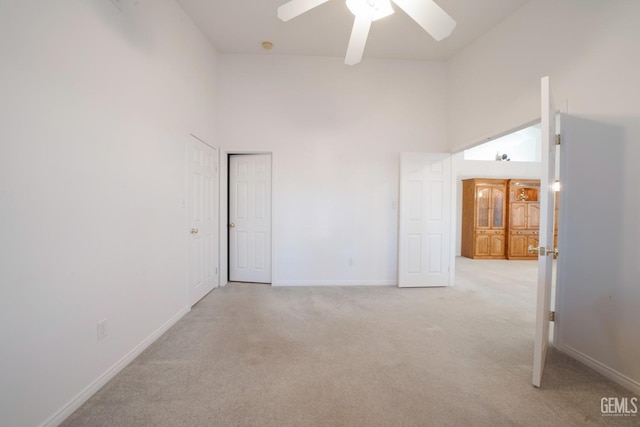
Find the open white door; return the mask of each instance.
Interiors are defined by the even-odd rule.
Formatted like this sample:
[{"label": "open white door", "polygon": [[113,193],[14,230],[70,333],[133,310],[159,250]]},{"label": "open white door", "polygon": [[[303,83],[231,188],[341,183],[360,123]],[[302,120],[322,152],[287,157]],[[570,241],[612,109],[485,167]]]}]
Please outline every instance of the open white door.
[{"label": "open white door", "polygon": [[398,287],[424,287],[449,286],[451,282],[450,262],[451,258],[451,155],[444,153],[401,153],[400,180]]},{"label": "open white door", "polygon": [[191,307],[218,285],[218,158],[218,154],[216,149],[193,137],[188,148],[188,209],[190,238],[188,243],[189,281],[189,300]]},{"label": "open white door", "polygon": [[554,224],[555,194],[552,187],[555,180],[556,138],[556,112],[551,95],[549,77],[544,77],[541,81],[541,115],[542,145],[540,198],[539,248],[535,248],[538,253],[538,284],[536,318],[536,329],[534,343],[533,378],[533,385],[540,388],[542,376],[547,354],[549,339],[551,292],[552,283],[554,244]]},{"label": "open white door", "polygon": [[229,281],[240,282],[271,283],[271,154],[244,154],[242,155],[231,155],[229,159]]}]

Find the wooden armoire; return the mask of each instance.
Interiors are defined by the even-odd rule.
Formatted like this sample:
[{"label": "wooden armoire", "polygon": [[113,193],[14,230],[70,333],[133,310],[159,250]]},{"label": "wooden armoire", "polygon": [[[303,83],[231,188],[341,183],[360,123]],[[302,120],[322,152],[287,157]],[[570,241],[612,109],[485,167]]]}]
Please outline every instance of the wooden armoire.
[{"label": "wooden armoire", "polygon": [[506,227],[508,218],[507,205],[507,190],[508,180],[502,179],[484,179],[477,178],[463,180],[461,252],[462,256],[477,259],[504,259],[506,255],[507,242]]},{"label": "wooden armoire", "polygon": [[539,236],[540,208],[539,196],[540,192],[540,180],[529,180],[511,179],[508,184],[509,190],[509,218],[508,229],[507,258],[525,260],[538,258],[537,253],[530,254],[528,250],[528,246],[538,247]]},{"label": "wooden armoire", "polygon": [[[475,178],[463,180],[461,255],[465,257],[483,259],[538,260],[537,253],[529,253],[529,246],[537,248],[539,243],[540,205],[540,179],[493,179]],[[554,247],[557,247],[558,199],[556,192],[555,209]]]}]

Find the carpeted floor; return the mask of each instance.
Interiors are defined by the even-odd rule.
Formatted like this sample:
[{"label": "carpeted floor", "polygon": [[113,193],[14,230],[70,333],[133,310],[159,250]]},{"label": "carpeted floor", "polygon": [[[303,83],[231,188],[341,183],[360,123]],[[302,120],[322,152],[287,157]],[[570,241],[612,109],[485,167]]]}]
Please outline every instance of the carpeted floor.
[{"label": "carpeted floor", "polygon": [[635,417],[602,417],[600,410],[601,397],[633,397],[630,392],[560,353],[551,351],[541,390],[531,385],[536,263],[527,261],[480,261],[458,258],[455,288],[403,289],[392,287],[274,287],[256,284],[232,284],[209,293],[192,311],[65,421],[62,426],[522,426],[640,425],[640,413]]}]

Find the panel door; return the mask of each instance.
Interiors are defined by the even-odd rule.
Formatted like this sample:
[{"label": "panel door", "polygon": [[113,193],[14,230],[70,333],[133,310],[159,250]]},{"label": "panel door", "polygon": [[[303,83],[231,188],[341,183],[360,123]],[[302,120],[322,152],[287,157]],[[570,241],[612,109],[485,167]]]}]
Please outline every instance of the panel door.
[{"label": "panel door", "polygon": [[448,286],[453,279],[450,264],[452,258],[450,237],[451,227],[451,159],[448,154],[416,153],[402,153],[401,160],[399,238],[398,283],[399,287],[419,287]]},{"label": "panel door", "polygon": [[554,233],[555,192],[552,187],[555,180],[556,169],[555,158],[556,113],[551,94],[549,76],[541,79],[541,117],[542,139],[542,172],[540,190],[540,213],[539,246],[545,250],[539,252],[538,261],[538,284],[536,318],[536,329],[534,341],[533,375],[532,382],[534,386],[540,387],[549,343],[549,337],[552,276],[553,271],[553,257],[549,254],[553,253]]},{"label": "panel door", "polygon": [[218,153],[216,149],[193,137],[188,148],[188,208],[189,226],[188,259],[189,301],[192,306],[219,284],[218,277],[218,188],[219,184],[218,175]]},{"label": "panel door", "polygon": [[229,281],[271,283],[271,155],[267,154],[255,155],[230,155],[229,160]]}]

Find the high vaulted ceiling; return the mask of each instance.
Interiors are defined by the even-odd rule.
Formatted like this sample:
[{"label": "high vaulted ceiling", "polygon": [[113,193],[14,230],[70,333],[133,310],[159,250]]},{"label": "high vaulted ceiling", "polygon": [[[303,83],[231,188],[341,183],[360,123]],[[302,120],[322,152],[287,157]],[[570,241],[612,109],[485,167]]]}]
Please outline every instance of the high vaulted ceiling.
[{"label": "high vaulted ceiling", "polygon": [[[252,54],[259,53],[343,57],[346,51],[354,18],[347,8],[344,0],[331,0],[287,22],[280,21],[277,17],[277,8],[288,0],[177,0],[187,13],[201,29],[220,53],[233,53]],[[438,43],[400,9],[394,5],[395,13],[372,24],[363,59],[374,58],[420,60],[441,60],[448,59],[524,5],[530,0],[434,0],[458,23],[452,35]],[[273,49],[267,53],[262,47],[262,41],[272,41]]]}]

